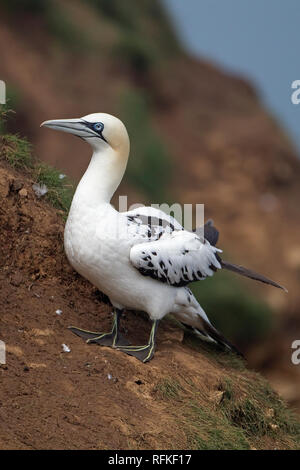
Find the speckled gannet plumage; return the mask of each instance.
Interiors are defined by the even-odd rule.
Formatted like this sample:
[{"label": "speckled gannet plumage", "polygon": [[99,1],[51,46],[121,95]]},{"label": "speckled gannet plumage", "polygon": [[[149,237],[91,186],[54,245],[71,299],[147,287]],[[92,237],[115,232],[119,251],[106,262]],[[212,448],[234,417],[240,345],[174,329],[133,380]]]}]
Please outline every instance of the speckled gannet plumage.
[{"label": "speckled gannet plumage", "polygon": [[[203,339],[217,342],[228,348],[235,349],[211,324],[206,314],[190,290],[187,286],[190,282],[204,279],[223,267],[264,282],[281,287],[263,276],[238,266],[223,262],[218,253],[222,251],[215,247],[218,237],[218,233],[211,223],[206,224],[203,238],[192,232],[187,231],[172,217],[157,209],[150,207],[143,207],[127,212],[119,213],[110,203],[112,196],[122,180],[126,167],[129,154],[129,138],[124,124],[117,118],[107,114],[99,113],[87,115],[82,118],[46,121],[41,125],[77,135],[87,141],[93,147],[93,154],[89,165],[78,186],[74,196],[65,229],[64,243],[66,254],[72,266],[82,275],[108,296],[116,311],[113,327],[110,333],[91,332],[72,327],[73,332],[90,342],[113,346],[145,362],[153,357],[157,322],[170,312],[180,321],[193,329]],[[127,341],[123,341],[119,332],[119,313],[125,309],[146,311],[153,323],[149,343],[144,346],[130,346]]]}]

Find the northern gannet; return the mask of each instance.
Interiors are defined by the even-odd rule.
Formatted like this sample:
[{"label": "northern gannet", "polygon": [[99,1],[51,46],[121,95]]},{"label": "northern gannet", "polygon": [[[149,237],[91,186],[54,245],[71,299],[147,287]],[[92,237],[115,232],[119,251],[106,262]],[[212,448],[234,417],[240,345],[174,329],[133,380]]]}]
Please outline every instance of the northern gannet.
[{"label": "northern gannet", "polygon": [[[228,263],[222,260],[219,254],[221,250],[216,247],[218,232],[210,222],[204,226],[204,237],[200,237],[194,232],[187,231],[172,217],[160,210],[150,207],[142,207],[126,212],[118,212],[110,202],[125,173],[130,147],[128,134],[124,125],[118,118],[102,113],[94,113],[81,118],[44,121],[41,125],[79,136],[92,146],[93,152],[88,168],[79,183],[73,198],[64,233],[64,245],[67,258],[74,269],[108,296],[114,308],[114,317],[112,329],[109,333],[92,332],[70,326],[71,331],[91,343],[114,347],[145,362],[150,360],[154,354],[156,334],[158,323],[166,314],[171,313],[181,322],[194,330],[202,339],[215,342],[229,349],[237,351],[235,347],[212,325],[203,309],[187,286],[190,282],[205,279],[219,269],[224,268],[280,288],[284,288],[278,284],[259,274],[242,267]],[[124,309],[146,311],[153,322],[148,344],[140,346],[132,346],[119,334],[119,324],[121,315]]]}]

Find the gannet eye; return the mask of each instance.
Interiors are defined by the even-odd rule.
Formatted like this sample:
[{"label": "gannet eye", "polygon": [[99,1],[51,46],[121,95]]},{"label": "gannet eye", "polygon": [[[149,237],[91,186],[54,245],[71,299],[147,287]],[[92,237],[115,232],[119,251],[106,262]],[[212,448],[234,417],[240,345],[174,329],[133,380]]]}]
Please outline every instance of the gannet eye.
[{"label": "gannet eye", "polygon": [[93,124],[93,129],[97,132],[103,131],[104,127],[103,123],[100,122],[98,123]]}]

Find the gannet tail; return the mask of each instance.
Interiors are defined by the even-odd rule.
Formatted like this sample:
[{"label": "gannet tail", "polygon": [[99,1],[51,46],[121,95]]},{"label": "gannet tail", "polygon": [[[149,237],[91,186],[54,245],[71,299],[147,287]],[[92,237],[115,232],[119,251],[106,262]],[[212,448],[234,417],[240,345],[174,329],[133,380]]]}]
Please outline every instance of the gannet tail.
[{"label": "gannet tail", "polygon": [[288,292],[286,288],[285,287],[266,277],[256,272],[242,266],[233,264],[222,260],[220,259],[220,263],[222,267],[223,268],[239,274],[246,277],[265,283],[284,290],[286,292]]},{"label": "gannet tail", "polygon": [[203,337],[203,333],[204,333],[208,340],[215,342],[220,346],[233,352],[242,357],[244,357],[240,350],[225,338],[210,322],[208,322],[202,318],[201,319],[202,326],[201,330],[197,328],[193,328],[195,333],[198,334]]},{"label": "gannet tail", "polygon": [[238,348],[226,339],[210,322],[205,320],[201,314],[199,316],[199,320],[201,323],[201,327],[196,327],[188,324],[182,321],[181,322],[185,327],[191,330],[199,337],[204,341],[208,342],[217,343],[222,349],[226,349],[231,351],[244,358],[244,356]]}]

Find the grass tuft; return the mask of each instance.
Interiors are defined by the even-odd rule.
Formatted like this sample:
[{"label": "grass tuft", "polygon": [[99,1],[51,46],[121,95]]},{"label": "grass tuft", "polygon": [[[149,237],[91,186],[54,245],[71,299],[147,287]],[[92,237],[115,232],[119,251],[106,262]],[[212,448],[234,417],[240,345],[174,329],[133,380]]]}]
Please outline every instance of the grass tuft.
[{"label": "grass tuft", "polygon": [[[74,192],[73,184],[66,177],[60,178],[61,173],[60,171],[44,163],[35,161],[32,155],[32,146],[26,139],[17,135],[9,134],[5,134],[0,137],[0,158],[8,162],[10,166],[18,170],[27,170],[33,181],[40,184],[45,184],[48,190],[44,197],[57,209],[61,211],[65,217],[70,207]],[[8,112],[4,107],[0,109],[0,126],[4,121]]]},{"label": "grass tuft", "polygon": [[246,450],[250,448],[250,446],[242,430],[231,425],[226,418],[221,415],[217,415],[208,409],[205,409],[195,402],[191,401],[185,409],[184,414],[186,419],[188,443],[191,448],[195,450]]},{"label": "grass tuft", "polygon": [[74,193],[74,188],[71,182],[65,177],[62,180],[60,177],[61,172],[58,170],[44,163],[39,163],[35,168],[35,173],[34,178],[37,183],[44,184],[47,186],[48,190],[45,197],[55,208],[63,211],[67,213],[70,207]]},{"label": "grass tuft", "polygon": [[1,137],[1,155],[13,168],[22,169],[33,169],[33,160],[31,152],[32,148],[30,143],[26,139],[21,137],[17,135],[6,134]]},{"label": "grass tuft", "polygon": [[175,399],[179,397],[180,392],[182,388],[179,382],[174,379],[169,378],[165,378],[158,383],[155,389],[155,390],[159,395],[160,397],[168,400],[171,399]]},{"label": "grass tuft", "polygon": [[300,439],[300,424],[281,399],[271,388],[267,382],[259,376],[252,374],[251,380],[246,378],[242,378],[235,390],[231,381],[221,383],[219,389],[225,392],[220,403],[219,408],[231,424],[243,430],[246,436],[257,439],[264,436],[268,436],[281,441],[287,434],[295,446],[299,445]]}]

